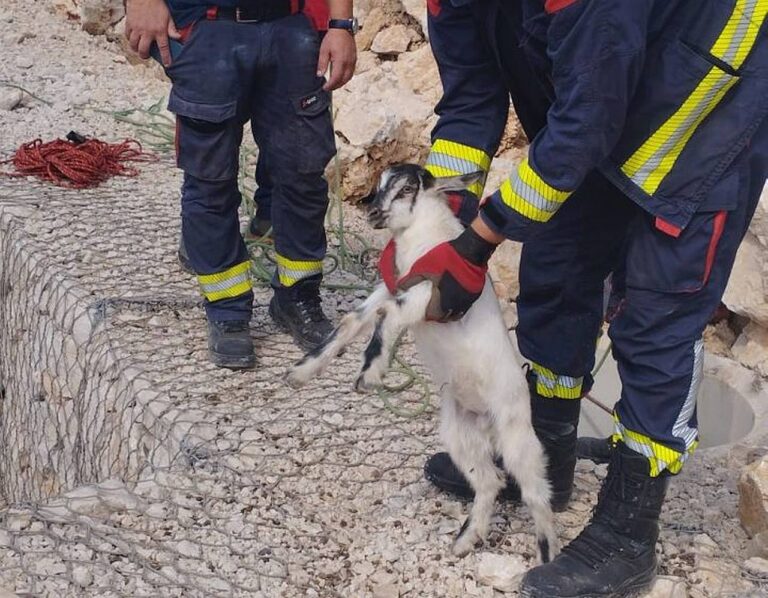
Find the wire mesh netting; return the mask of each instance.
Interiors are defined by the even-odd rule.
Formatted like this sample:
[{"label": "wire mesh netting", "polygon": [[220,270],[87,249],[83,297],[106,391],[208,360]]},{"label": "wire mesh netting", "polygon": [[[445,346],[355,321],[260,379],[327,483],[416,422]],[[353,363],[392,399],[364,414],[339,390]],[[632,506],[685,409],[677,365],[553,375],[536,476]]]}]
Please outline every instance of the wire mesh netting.
[{"label": "wire mesh netting", "polygon": [[[437,448],[436,400],[406,338],[400,347],[398,370],[388,378],[390,391],[360,396],[351,391],[362,346],[353,347],[313,384],[297,392],[281,382],[286,367],[302,354],[266,315],[270,289],[258,286],[252,327],[259,363],[254,371],[235,373],[213,367],[207,360],[205,319],[195,281],[175,263],[179,227],[178,178],[169,159],[161,158],[134,179],[114,179],[96,190],[64,190],[28,180],[0,180],[0,389],[2,393],[0,487],[5,504],[0,516],[0,587],[23,596],[287,596],[495,596],[488,570],[492,554],[504,558],[501,569],[531,567],[535,552],[529,514],[513,505],[501,504],[487,545],[463,560],[452,557],[449,547],[466,514],[466,505],[436,492],[421,478],[424,459]],[[744,567],[746,538],[738,525],[733,474],[724,460],[701,457],[670,492],[659,550],[670,596],[682,588],[692,596],[763,596],[768,579]],[[375,254],[352,211],[335,203],[327,221],[332,243],[323,307],[333,319],[353,307],[368,293]],[[564,539],[573,538],[586,521],[606,467],[579,462],[573,506],[556,517]],[[268,281],[272,265],[269,242],[253,241],[254,278]],[[253,154],[244,154],[242,172],[252,172]]]}]

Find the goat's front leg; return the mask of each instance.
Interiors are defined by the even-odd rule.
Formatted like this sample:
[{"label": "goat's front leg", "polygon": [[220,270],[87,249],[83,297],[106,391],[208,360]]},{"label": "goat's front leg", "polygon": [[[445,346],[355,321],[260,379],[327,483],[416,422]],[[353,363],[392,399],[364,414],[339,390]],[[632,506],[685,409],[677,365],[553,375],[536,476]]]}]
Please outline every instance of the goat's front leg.
[{"label": "goat's front leg", "polygon": [[288,371],[287,379],[288,384],[295,388],[301,387],[327,367],[331,361],[341,353],[343,349],[372,324],[380,307],[391,295],[384,284],[380,284],[368,298],[353,311],[345,315],[335,329],[321,345],[309,352]]},{"label": "goat's front leg", "polygon": [[443,390],[441,420],[441,436],[451,458],[458,468],[468,481],[475,494],[470,514],[462,526],[453,546],[453,553],[458,556],[463,556],[471,552],[477,543],[485,540],[488,534],[497,494],[505,484],[505,478],[493,460],[493,449],[490,432],[491,423],[482,416],[466,411],[450,395],[450,386]]},{"label": "goat's front leg", "polygon": [[401,295],[383,302],[377,311],[377,317],[373,335],[365,351],[363,364],[354,388],[359,392],[363,392],[381,384],[383,377],[388,369],[391,356],[394,346],[402,331],[415,324],[424,321],[427,307],[432,295],[432,282],[426,281],[413,287]]}]

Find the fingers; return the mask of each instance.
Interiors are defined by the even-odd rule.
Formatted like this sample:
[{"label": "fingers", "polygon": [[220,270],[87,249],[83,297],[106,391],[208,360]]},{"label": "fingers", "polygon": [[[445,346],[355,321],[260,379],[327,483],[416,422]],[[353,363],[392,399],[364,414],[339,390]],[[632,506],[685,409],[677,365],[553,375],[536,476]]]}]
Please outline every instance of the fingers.
[{"label": "fingers", "polygon": [[328,68],[330,61],[330,52],[327,45],[325,43],[321,45],[318,61],[317,70],[317,76],[322,77],[324,76]]},{"label": "fingers", "polygon": [[334,64],[332,63],[329,79],[323,87],[327,91],[332,91],[340,87],[343,73],[340,69],[336,69]]},{"label": "fingers", "polygon": [[160,55],[162,64],[166,67],[170,66],[171,62],[171,55],[168,37],[164,36],[159,36],[156,40]]},{"label": "fingers", "polygon": [[139,43],[141,36],[136,30],[131,30],[129,38],[128,37],[130,47],[132,51],[137,52],[138,50]]},{"label": "fingers", "polygon": [[167,30],[167,34],[169,38],[176,40],[180,40],[182,36],[176,27],[172,19],[169,19]]},{"label": "fingers", "polygon": [[154,40],[153,36],[149,34],[143,34],[140,38],[138,44],[137,51],[139,55],[142,59],[146,59],[150,57],[150,51],[151,45]]}]

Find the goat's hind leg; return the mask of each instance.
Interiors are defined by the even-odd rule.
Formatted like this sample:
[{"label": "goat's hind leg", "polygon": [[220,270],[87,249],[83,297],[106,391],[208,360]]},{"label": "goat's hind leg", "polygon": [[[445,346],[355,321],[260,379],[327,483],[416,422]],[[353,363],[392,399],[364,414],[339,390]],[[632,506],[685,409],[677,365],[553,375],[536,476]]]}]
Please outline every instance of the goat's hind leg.
[{"label": "goat's hind leg", "polygon": [[363,392],[381,384],[383,377],[388,370],[390,358],[395,344],[403,330],[425,319],[426,311],[432,292],[432,282],[426,281],[413,287],[398,297],[387,300],[378,308],[376,324],[373,335],[364,353],[364,361],[359,375],[355,384],[355,389],[359,392]]},{"label": "goat's hind leg", "polygon": [[295,388],[302,386],[315,376],[324,370],[334,358],[341,354],[343,349],[370,326],[377,314],[377,310],[390,296],[386,286],[382,284],[361,304],[354,310],[343,317],[339,324],[323,343],[308,353],[290,369],[286,379],[289,385]]},{"label": "goat's hind leg", "polygon": [[550,503],[551,489],[546,474],[546,459],[541,444],[527,419],[510,416],[496,418],[496,436],[499,450],[508,473],[513,476],[520,488],[522,500],[529,508],[534,521],[537,543],[537,549],[540,562],[546,563],[553,559],[559,551],[559,543],[555,529],[554,518]]},{"label": "goat's hind leg", "polygon": [[[477,543],[485,540],[488,534],[497,495],[506,482],[503,475],[493,461],[493,448],[490,435],[490,425],[484,417],[468,412],[462,408],[448,395],[444,394],[443,398],[441,418],[441,436],[451,458],[470,484],[475,494],[470,513],[463,525],[453,545],[453,553],[458,556],[463,556],[471,552]],[[450,393],[450,389],[445,389],[443,393]]]}]

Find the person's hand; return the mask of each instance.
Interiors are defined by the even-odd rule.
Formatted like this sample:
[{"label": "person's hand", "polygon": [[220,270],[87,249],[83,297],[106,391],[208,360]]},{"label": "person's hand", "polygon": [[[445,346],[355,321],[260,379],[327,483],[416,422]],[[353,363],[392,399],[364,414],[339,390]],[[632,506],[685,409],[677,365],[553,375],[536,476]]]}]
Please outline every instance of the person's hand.
[{"label": "person's hand", "polygon": [[470,227],[454,240],[440,244],[425,254],[414,263],[409,272],[397,282],[397,288],[405,290],[425,280],[430,280],[433,284],[433,294],[427,309],[426,318],[442,322],[459,319],[468,311],[481,294],[486,281],[487,263],[496,246],[483,238]]},{"label": "person's hand", "polygon": [[327,91],[332,91],[341,87],[351,79],[354,73],[356,62],[356,47],[353,35],[348,31],[341,29],[331,29],[325,34],[320,48],[317,72],[318,76],[324,76],[330,63],[331,69],[330,77],[323,88]]},{"label": "person's hand", "polygon": [[125,34],[133,51],[137,52],[142,59],[149,59],[152,42],[157,43],[163,66],[168,67],[171,63],[171,55],[169,43],[169,38],[177,40],[181,37],[171,17],[168,7],[163,0],[126,0],[126,27]]}]

